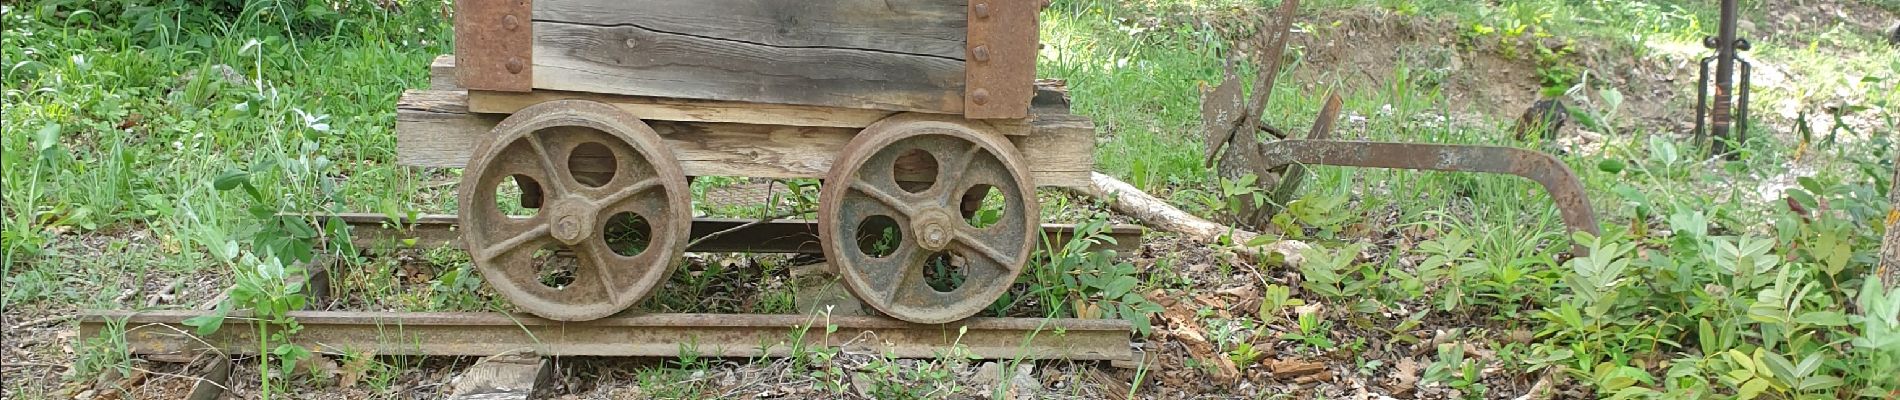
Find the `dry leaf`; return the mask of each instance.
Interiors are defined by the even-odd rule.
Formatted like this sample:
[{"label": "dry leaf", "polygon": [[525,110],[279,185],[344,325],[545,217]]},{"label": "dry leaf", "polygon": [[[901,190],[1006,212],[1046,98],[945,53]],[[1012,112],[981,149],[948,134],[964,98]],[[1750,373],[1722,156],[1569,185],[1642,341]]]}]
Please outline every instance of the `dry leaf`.
[{"label": "dry leaf", "polygon": [[1393,375],[1395,382],[1388,389],[1398,395],[1408,394],[1414,391],[1420,378],[1420,364],[1412,358],[1404,358],[1399,360],[1394,366],[1394,371]]}]

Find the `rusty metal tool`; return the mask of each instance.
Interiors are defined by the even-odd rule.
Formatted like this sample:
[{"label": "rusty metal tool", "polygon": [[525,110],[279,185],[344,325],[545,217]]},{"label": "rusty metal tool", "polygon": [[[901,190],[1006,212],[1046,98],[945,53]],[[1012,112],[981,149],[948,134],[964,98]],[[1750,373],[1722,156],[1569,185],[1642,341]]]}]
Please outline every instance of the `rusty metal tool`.
[{"label": "rusty metal tool", "polygon": [[[1727,147],[1732,143],[1738,146],[1746,140],[1749,98],[1750,77],[1752,65],[1740,56],[1738,52],[1752,50],[1752,45],[1745,39],[1737,38],[1736,30],[1738,19],[1737,0],[1722,0],[1718,36],[1704,38],[1704,46],[1717,51],[1715,56],[1702,58],[1697,89],[1695,140],[1699,144],[1709,139],[1709,132],[1713,131],[1714,141],[1711,148],[1714,154],[1722,154],[1732,159],[1737,155]],[[1710,64],[1714,65],[1714,90],[1712,103],[1710,99]],[[1734,84],[1738,65],[1740,86]]]},{"label": "rusty metal tool", "polygon": [[[1591,204],[1575,172],[1560,160],[1548,154],[1519,148],[1490,146],[1398,143],[1358,141],[1283,140],[1263,144],[1261,150],[1262,166],[1272,168],[1297,164],[1505,174],[1520,176],[1540,183],[1556,204],[1569,230],[1600,234]],[[1572,251],[1582,255],[1584,250],[1579,244]]]}]

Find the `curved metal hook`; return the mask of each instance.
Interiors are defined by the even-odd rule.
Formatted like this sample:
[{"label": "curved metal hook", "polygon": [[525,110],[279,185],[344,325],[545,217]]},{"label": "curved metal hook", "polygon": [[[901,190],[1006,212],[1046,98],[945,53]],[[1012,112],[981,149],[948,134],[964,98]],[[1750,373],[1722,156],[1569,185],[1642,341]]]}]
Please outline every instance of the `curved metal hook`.
[{"label": "curved metal hook", "polygon": [[[1600,234],[1593,210],[1579,180],[1573,170],[1560,160],[1546,153],[1511,147],[1354,141],[1308,140],[1283,140],[1263,144],[1260,150],[1266,169],[1296,164],[1508,174],[1539,182],[1557,205],[1570,232],[1581,231]],[[1583,254],[1587,251],[1579,244],[1573,244],[1573,252]]]}]

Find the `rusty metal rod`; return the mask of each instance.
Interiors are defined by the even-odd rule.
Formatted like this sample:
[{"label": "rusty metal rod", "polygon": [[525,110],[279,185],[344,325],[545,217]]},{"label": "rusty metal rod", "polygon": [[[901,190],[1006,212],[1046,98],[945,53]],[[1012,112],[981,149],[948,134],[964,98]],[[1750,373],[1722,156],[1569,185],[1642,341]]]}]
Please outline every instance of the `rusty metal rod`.
[{"label": "rusty metal rod", "polygon": [[[1574,172],[1559,159],[1544,153],[1512,147],[1348,141],[1284,140],[1264,144],[1262,152],[1267,168],[1296,164],[1508,174],[1530,179],[1541,184],[1557,205],[1570,231],[1584,231],[1599,235],[1599,228],[1586,193]],[[1582,248],[1579,244],[1574,250],[1581,255]]]},{"label": "rusty metal rod", "polygon": [[[389,245],[403,239],[416,239],[406,247],[431,248],[452,244],[459,246],[460,237],[456,215],[421,215],[412,220],[393,222],[386,215],[366,213],[346,213],[336,215],[353,227],[352,243],[359,248],[372,248]],[[804,220],[777,220],[751,226],[702,242],[687,251],[702,252],[798,253],[820,254],[817,222]],[[1108,227],[1104,233],[1117,240],[1114,244],[1102,243],[1103,248],[1125,253],[1139,249],[1143,226],[1119,224]],[[692,221],[691,238],[695,239],[758,221],[754,219],[697,218]],[[1043,224],[1044,240],[1059,248],[1073,238],[1076,224]],[[312,214],[294,214],[315,218],[324,216]]]},{"label": "rusty metal rod", "polygon": [[1711,130],[1716,141],[1713,145],[1714,153],[1719,154],[1727,153],[1727,148],[1733,113],[1732,105],[1736,54],[1735,46],[1738,12],[1738,0],[1721,0],[1720,13],[1716,50],[1715,91],[1711,108]]},{"label": "rusty metal rod", "polygon": [[[610,317],[586,322],[559,322],[522,314],[456,312],[440,313],[295,311],[288,313],[302,328],[291,340],[316,352],[432,356],[487,356],[507,354],[530,354],[542,356],[629,356],[674,357],[689,353],[707,357],[781,357],[792,355],[795,343],[870,352],[902,358],[931,358],[945,356],[950,346],[961,345],[979,359],[1055,359],[1128,361],[1135,357],[1131,323],[1123,320],[1093,319],[973,318],[946,324],[914,324],[887,318],[860,316],[727,314],[652,314]],[[254,354],[259,351],[252,320],[235,313],[217,333],[197,338],[183,321],[207,313],[203,311],[88,311],[80,315],[80,338],[91,338],[122,326],[127,351],[139,355],[191,354],[214,350],[229,354]]]}]

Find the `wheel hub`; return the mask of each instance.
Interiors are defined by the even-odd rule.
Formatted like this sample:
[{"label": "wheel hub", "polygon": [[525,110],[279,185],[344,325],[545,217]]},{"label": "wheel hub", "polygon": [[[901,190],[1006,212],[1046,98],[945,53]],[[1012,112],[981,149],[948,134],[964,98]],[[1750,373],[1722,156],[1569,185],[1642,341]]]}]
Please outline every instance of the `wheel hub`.
[{"label": "wheel hub", "polygon": [[954,236],[955,224],[958,220],[950,215],[948,211],[941,207],[932,207],[920,211],[919,216],[912,221],[913,231],[919,235],[918,242],[923,249],[935,252],[945,250]]},{"label": "wheel hub", "polygon": [[586,200],[571,197],[557,201],[549,210],[553,214],[551,234],[559,241],[568,245],[574,245],[589,237],[595,219],[592,214],[593,205]]}]

